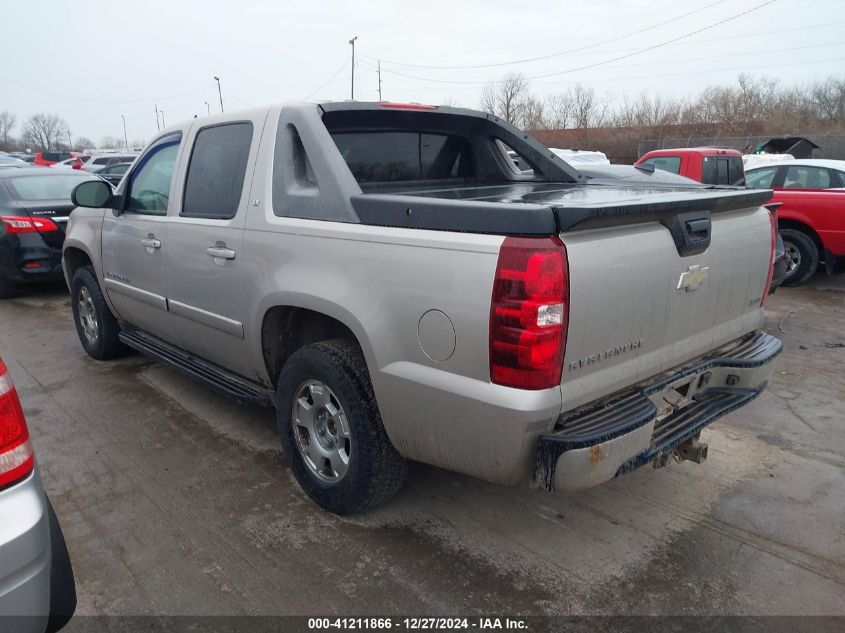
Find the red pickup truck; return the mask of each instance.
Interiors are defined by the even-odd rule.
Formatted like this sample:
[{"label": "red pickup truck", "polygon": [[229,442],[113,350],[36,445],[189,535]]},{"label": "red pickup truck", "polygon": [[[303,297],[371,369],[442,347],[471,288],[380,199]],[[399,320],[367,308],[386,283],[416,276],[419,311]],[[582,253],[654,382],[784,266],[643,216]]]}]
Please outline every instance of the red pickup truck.
[{"label": "red pickup truck", "polygon": [[694,147],[656,150],[646,153],[636,162],[634,166],[651,165],[656,169],[667,171],[710,185],[740,185],[744,183],[744,176],[742,155],[738,150],[712,147]]},{"label": "red pickup truck", "polygon": [[773,164],[766,164],[748,169],[746,173],[747,186],[751,188],[772,188],[775,192],[770,202],[779,203],[778,218],[780,234],[783,240],[787,258],[787,267],[784,285],[799,285],[809,280],[818,268],[819,262],[823,260],[828,273],[832,273],[837,259],[845,257],[845,161],[816,159],[805,159]]}]

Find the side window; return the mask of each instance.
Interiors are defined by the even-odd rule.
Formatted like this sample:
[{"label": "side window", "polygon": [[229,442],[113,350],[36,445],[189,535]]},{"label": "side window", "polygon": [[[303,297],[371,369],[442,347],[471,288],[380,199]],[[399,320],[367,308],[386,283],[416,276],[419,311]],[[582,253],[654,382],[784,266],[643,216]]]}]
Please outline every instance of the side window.
[{"label": "side window", "polygon": [[776,167],[766,167],[746,172],[746,187],[754,189],[765,189],[771,187],[778,168]]},{"label": "side window", "polygon": [[659,169],[665,171],[676,174],[680,173],[681,158],[677,156],[665,156],[663,157],[654,157],[643,161],[643,164],[649,164],[653,165],[655,169]]},{"label": "side window", "polygon": [[235,216],[241,199],[253,133],[253,126],[249,121],[208,127],[200,130],[196,137],[188,169],[181,216],[215,219],[230,219]]},{"label": "side window", "polygon": [[154,215],[166,215],[169,201],[170,187],[175,167],[181,135],[177,135],[162,140],[158,145],[153,147],[141,160],[131,175],[126,211]]},{"label": "side window", "polygon": [[783,188],[792,189],[824,189],[832,187],[831,182],[830,174],[827,169],[808,166],[789,166],[786,171]]},{"label": "side window", "polygon": [[96,158],[93,162],[94,165],[105,165],[109,164],[110,160],[110,158],[106,157],[102,158]]}]

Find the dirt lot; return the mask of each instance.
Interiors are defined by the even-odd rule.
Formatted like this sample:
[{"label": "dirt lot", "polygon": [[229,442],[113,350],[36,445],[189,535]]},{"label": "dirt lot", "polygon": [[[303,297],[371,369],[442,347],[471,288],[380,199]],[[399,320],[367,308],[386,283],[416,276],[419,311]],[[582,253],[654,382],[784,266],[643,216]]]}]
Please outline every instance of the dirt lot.
[{"label": "dirt lot", "polygon": [[769,302],[767,328],[787,343],[769,390],[754,403],[703,432],[711,453],[705,465],[673,464],[663,470],[644,469],[588,492],[556,495],[524,489],[505,489],[422,465],[413,466],[407,487],[396,500],[365,517],[341,519],[322,511],[304,498],[277,453],[272,412],[240,408],[166,367],[136,355],[112,363],[97,363],[84,355],[73,328],[68,300],[60,287],[0,303],[0,353],[10,367],[30,423],[46,486],[63,524],[77,576],[80,614],[470,614],[487,612],[519,614],[845,614],[845,278],[818,278],[810,288],[780,290]]}]

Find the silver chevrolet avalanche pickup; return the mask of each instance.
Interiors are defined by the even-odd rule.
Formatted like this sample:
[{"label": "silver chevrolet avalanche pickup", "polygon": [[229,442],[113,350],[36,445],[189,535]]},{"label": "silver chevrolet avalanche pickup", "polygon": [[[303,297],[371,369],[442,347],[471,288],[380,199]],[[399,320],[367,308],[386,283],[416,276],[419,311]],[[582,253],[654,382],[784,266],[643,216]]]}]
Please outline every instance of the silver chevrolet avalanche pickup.
[{"label": "silver chevrolet avalanche pickup", "polygon": [[91,357],[108,360],[133,347],[241,400],[275,406],[282,446],[300,485],[314,501],[337,514],[360,512],[392,497],[402,486],[411,459],[503,484],[529,483],[550,490],[574,490],[600,484],[645,464],[665,465],[670,457],[701,462],[708,450],[699,437],[704,426],[753,400],[764,389],[782,342],[760,331],[772,269],[776,217],[763,206],[772,192],[650,180],[582,174],[535,140],[495,116],[458,108],[412,104],[346,102],[274,106],[190,121],[164,131],[146,148],[114,191],[105,182],[87,182],[77,186],[62,259],[80,342]]}]

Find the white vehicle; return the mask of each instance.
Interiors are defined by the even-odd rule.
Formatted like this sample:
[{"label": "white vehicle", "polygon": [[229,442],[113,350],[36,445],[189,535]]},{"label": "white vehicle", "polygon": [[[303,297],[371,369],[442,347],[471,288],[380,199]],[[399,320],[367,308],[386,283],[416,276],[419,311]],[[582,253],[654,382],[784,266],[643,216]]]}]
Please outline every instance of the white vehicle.
[{"label": "white vehicle", "polygon": [[72,169],[73,164],[78,160],[78,157],[72,157],[67,159],[53,164],[49,167],[56,169]]},{"label": "white vehicle", "polygon": [[103,154],[91,155],[83,163],[82,170],[94,173],[108,166],[120,163],[133,162],[138,154],[124,153],[111,153],[109,154]]},{"label": "white vehicle", "polygon": [[588,164],[592,165],[601,164],[611,164],[605,153],[598,151],[571,149],[550,148],[552,152],[569,163],[577,165],[582,164]]},{"label": "white vehicle", "polygon": [[796,159],[790,154],[776,154],[760,153],[758,154],[743,154],[742,159],[744,168],[748,169],[759,166],[764,165],[779,163],[790,161],[794,161]]}]

